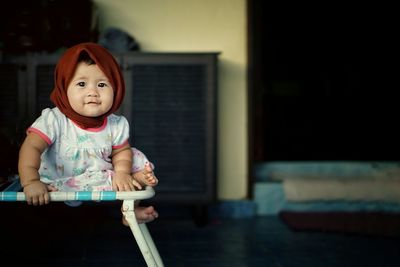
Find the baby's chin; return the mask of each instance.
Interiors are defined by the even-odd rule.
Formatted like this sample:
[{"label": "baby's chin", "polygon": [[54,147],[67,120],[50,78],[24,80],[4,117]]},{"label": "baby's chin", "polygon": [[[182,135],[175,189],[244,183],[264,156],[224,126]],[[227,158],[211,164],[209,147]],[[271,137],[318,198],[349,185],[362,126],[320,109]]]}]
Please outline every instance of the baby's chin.
[{"label": "baby's chin", "polygon": [[106,112],[98,110],[92,110],[88,109],[86,110],[81,112],[77,112],[79,115],[91,118],[95,118],[103,116],[103,115],[107,113]]}]

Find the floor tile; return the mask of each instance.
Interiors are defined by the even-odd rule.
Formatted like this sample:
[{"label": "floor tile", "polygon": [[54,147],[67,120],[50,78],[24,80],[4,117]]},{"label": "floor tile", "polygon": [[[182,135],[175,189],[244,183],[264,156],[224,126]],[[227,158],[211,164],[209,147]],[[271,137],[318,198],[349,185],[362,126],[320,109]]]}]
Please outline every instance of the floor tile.
[{"label": "floor tile", "polygon": [[[165,215],[147,225],[166,267],[194,267],[201,266],[234,267],[259,266],[278,267],[305,266],[309,267],[320,266],[324,267],[337,266],[343,267],[372,266],[394,267],[400,266],[400,240],[396,238],[386,238],[316,231],[294,231],[277,216],[267,216],[239,219],[219,219],[213,218],[203,227],[197,226],[191,218],[186,216],[180,217]],[[27,261],[30,265],[45,266],[147,266],[129,228],[122,225],[118,205],[88,205],[76,208],[70,208],[61,203],[52,203],[47,207],[29,207],[25,205],[0,203],[1,217],[0,223],[1,235],[0,256],[3,260],[7,258],[17,262]]]}]

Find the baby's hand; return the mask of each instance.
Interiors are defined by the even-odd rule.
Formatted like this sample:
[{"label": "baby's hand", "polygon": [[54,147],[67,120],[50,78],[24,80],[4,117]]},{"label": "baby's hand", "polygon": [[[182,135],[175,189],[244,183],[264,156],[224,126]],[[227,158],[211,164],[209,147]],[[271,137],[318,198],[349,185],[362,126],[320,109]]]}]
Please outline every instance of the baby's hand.
[{"label": "baby's hand", "polygon": [[137,172],[133,173],[133,178],[141,184],[144,185],[152,186],[152,187],[157,185],[158,184],[158,180],[155,175],[149,163],[146,163],[144,170]]},{"label": "baby's hand", "polygon": [[143,187],[138,183],[138,182],[134,180],[130,174],[123,172],[115,172],[113,176],[112,181],[113,190],[116,191],[134,191],[136,187],[140,189]]},{"label": "baby's hand", "polygon": [[50,201],[50,199],[47,187],[45,184],[38,180],[37,180],[24,187],[23,190],[24,191],[26,200],[29,205],[35,205],[33,206],[48,204]]}]

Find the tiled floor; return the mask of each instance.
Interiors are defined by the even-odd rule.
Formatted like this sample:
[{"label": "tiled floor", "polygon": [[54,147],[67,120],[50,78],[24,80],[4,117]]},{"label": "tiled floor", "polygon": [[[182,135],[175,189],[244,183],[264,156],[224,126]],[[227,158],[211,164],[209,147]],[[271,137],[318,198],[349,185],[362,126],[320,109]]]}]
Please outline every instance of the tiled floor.
[{"label": "tiled floor", "polygon": [[[294,232],[276,216],[272,216],[244,219],[211,219],[205,227],[197,227],[189,217],[164,216],[160,209],[161,218],[154,222],[147,224],[166,267],[194,267],[201,266],[214,267],[270,266],[274,267],[321,266],[325,267],[334,266],[346,267],[363,266],[400,266],[400,240],[396,238],[389,238],[318,232]],[[119,207],[112,204],[87,204],[77,208],[70,208],[61,203],[53,203],[44,207],[30,207],[23,203],[4,203],[0,204],[1,216],[1,240],[0,255],[3,262],[7,259],[16,264],[5,264],[0,266],[15,266],[25,263],[31,266],[108,266],[112,267],[127,266],[146,266],[130,231],[120,223]]]}]

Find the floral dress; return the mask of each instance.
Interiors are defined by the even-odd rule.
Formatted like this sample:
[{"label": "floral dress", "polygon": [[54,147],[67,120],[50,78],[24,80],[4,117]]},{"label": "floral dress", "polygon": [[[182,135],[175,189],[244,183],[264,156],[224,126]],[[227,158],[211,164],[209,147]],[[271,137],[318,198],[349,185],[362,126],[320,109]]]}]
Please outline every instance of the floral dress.
[{"label": "floral dress", "polygon": [[[41,156],[41,163],[39,171],[41,181],[45,183],[53,186],[60,191],[112,191],[112,186],[113,167],[111,159],[111,154],[113,150],[123,147],[128,143],[129,133],[129,124],[125,117],[112,114],[106,118],[102,126],[97,128],[82,129],[69,119],[57,108],[47,109],[43,110],[41,116],[28,128],[27,132],[33,132],[39,135],[49,146]],[[133,153],[133,161],[132,172],[142,171],[147,163],[153,166],[142,152],[132,147]]]}]

